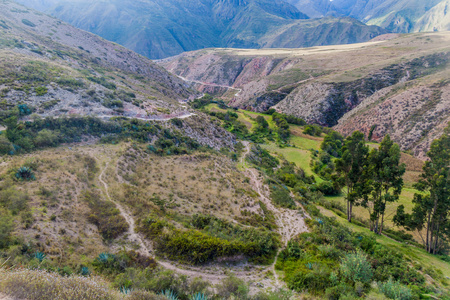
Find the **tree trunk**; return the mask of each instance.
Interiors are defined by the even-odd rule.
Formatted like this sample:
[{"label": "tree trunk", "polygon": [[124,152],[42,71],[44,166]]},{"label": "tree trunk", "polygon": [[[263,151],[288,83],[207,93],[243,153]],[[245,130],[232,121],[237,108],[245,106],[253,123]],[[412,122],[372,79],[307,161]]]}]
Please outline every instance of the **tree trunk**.
[{"label": "tree trunk", "polygon": [[429,248],[430,234],[431,218],[431,211],[428,216],[427,225],[427,227],[426,242],[425,249],[428,253],[429,252]]},{"label": "tree trunk", "polygon": [[350,203],[350,212],[349,216],[350,220],[349,220],[351,223],[352,219],[352,215],[353,203]]},{"label": "tree trunk", "polygon": [[383,211],[381,222],[379,233],[381,235],[383,230],[384,222],[384,217],[385,213]]}]

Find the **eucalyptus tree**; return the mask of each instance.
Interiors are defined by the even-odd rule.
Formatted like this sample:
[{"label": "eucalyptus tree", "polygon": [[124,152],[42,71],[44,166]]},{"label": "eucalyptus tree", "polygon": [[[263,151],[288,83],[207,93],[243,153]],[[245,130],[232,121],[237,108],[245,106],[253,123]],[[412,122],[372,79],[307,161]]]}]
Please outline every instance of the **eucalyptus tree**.
[{"label": "eucalyptus tree", "polygon": [[369,186],[371,191],[369,197],[363,201],[363,205],[369,210],[370,216],[370,229],[377,234],[382,234],[386,210],[388,203],[397,202],[404,186],[402,175],[403,176],[405,172],[405,164],[400,164],[401,152],[399,146],[391,140],[390,136],[386,135],[378,149],[374,149],[369,153],[368,160],[368,166],[365,171],[365,177]]},{"label": "eucalyptus tree", "polygon": [[352,211],[354,206],[359,204],[368,197],[370,191],[367,182],[364,171],[368,163],[369,148],[366,146],[364,134],[356,130],[353,134],[345,139],[342,149],[342,157],[336,160],[336,172],[338,176],[337,180],[343,188],[343,190],[347,204],[347,219],[350,223],[352,220]]},{"label": "eucalyptus tree", "polygon": [[399,206],[394,221],[396,225],[403,226],[409,230],[417,230],[422,239],[425,248],[429,253],[436,254],[441,250],[449,239],[450,231],[450,220],[449,216],[450,210],[450,125],[445,131],[443,136],[432,143],[430,150],[427,154],[429,161],[425,162],[420,180],[415,186],[422,193],[416,193],[413,202],[414,205],[412,213],[406,213],[404,206]]}]

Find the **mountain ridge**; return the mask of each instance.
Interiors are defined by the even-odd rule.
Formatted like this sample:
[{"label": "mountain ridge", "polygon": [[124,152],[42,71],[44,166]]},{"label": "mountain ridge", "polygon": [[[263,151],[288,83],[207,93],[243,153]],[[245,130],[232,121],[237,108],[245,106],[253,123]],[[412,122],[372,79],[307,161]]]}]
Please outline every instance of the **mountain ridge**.
[{"label": "mountain ridge", "polygon": [[[228,101],[230,106],[260,112],[273,108],[280,112],[297,116],[309,122],[327,126],[333,126],[343,133],[349,134],[355,130],[363,130],[367,136],[372,126],[378,126],[373,133],[377,141],[387,134],[393,136],[401,145],[403,150],[411,150],[415,155],[423,158],[432,140],[442,134],[443,127],[438,124],[447,124],[450,119],[450,114],[446,108],[449,53],[449,32],[443,32],[381,37],[376,41],[360,44],[316,47],[300,49],[263,49],[259,50],[227,49],[210,49],[191,52],[159,62],[168,70],[185,78],[196,81],[197,89],[216,95]],[[403,109],[402,115],[397,109],[392,109],[392,115],[388,108],[391,102]],[[367,115],[363,117],[363,110],[356,109],[365,105],[377,108],[372,110],[364,111]],[[231,91],[208,85],[208,83],[233,87]],[[397,118],[402,120],[403,127],[397,124]],[[418,93],[421,87],[428,92]]]},{"label": "mountain ridge", "polygon": [[[19,2],[33,6],[51,14],[75,26],[102,36],[107,39],[123,45],[145,56],[158,59],[173,56],[183,52],[205,48],[220,47],[256,48],[267,47],[299,47],[317,45],[362,42],[387,32],[375,26],[368,26],[353,19],[339,19],[311,20],[292,5],[280,0],[275,1],[261,0],[235,1],[198,0],[189,2],[177,0],[164,1],[160,0],[142,1],[116,1],[92,2],[86,1],[70,2],[65,0],[45,1],[36,1],[20,0]],[[326,33],[333,30],[332,34]]]}]

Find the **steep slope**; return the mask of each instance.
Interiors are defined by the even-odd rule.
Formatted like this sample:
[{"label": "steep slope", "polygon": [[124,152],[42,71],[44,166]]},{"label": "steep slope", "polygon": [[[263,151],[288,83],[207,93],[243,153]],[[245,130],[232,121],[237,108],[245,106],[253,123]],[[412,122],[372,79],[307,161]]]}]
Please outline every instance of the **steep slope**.
[{"label": "steep slope", "polygon": [[450,30],[450,0],[444,0],[437,5],[431,9],[425,14],[416,22],[414,30],[417,31],[446,31]]},{"label": "steep slope", "polygon": [[367,26],[352,19],[332,19],[305,21],[308,17],[289,4],[281,0],[272,1],[266,0],[229,0],[225,1],[207,0],[183,1],[179,0],[99,1],[78,1],[56,0],[42,1],[20,0],[21,3],[43,10],[75,26],[94,33],[124,46],[150,58],[164,58],[188,51],[212,47],[258,48],[267,47],[300,47],[318,45],[359,42],[366,41],[386,31],[374,26]]},{"label": "steep slope", "polygon": [[75,28],[51,17],[24,7],[11,1],[1,1],[0,6],[0,86],[3,110],[20,103],[28,105],[33,112],[52,116],[68,114],[116,115],[137,116],[145,117],[164,113],[181,112],[179,100],[185,100],[195,94],[183,81],[171,75],[148,59],[118,45],[107,41],[97,36]]},{"label": "steep slope", "polygon": [[381,26],[392,32],[433,31],[434,27],[440,31],[444,30],[449,23],[448,19],[442,18],[445,13],[444,7],[448,2],[445,0],[355,0],[336,0],[332,1],[324,0],[319,1],[301,0],[288,0],[286,1],[294,5],[301,11],[307,14],[311,17],[336,16],[350,16],[369,24]]},{"label": "steep slope", "polygon": [[[310,122],[330,126],[339,125],[335,128],[347,134],[356,129],[362,129],[367,135],[372,125],[379,125],[375,131],[376,138],[381,139],[387,132],[393,135],[403,148],[412,150],[418,155],[423,155],[427,148],[430,140],[440,134],[449,116],[446,92],[449,77],[448,70],[450,33],[430,33],[400,36],[388,35],[370,43],[297,49],[252,50],[220,49],[205,50],[188,53],[160,62],[170,71],[196,82],[199,90],[212,92],[229,100],[230,105],[254,111],[263,111],[273,107],[282,112],[299,116]],[[415,97],[418,102],[414,104],[407,101],[395,101],[396,109],[390,107],[393,114],[398,110],[402,112],[402,117],[387,113],[388,106],[380,113],[369,112],[370,117],[358,119],[360,105],[367,103],[387,103],[404,92],[402,99],[408,99],[409,95],[417,95],[422,86],[428,92]],[[233,88],[228,92],[209,85],[212,83]],[[392,125],[401,120],[405,121],[397,126]],[[409,122],[407,126],[403,126],[405,122]]]}]

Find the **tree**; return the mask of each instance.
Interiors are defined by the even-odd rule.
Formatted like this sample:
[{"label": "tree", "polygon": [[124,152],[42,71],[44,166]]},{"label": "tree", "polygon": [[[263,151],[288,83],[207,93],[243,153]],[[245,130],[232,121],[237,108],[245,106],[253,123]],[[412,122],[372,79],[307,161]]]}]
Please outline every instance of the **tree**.
[{"label": "tree", "polygon": [[342,135],[335,131],[332,131],[324,137],[324,140],[321,145],[321,149],[326,152],[335,157],[341,157],[342,153],[342,146],[344,139]]},{"label": "tree", "polygon": [[370,185],[371,194],[369,198],[363,201],[363,205],[368,208],[370,215],[370,229],[377,234],[382,234],[386,207],[388,203],[398,201],[400,195],[404,184],[402,176],[405,172],[405,165],[400,163],[401,152],[399,146],[392,141],[388,134],[381,143],[379,149],[373,149],[368,156],[369,165],[366,169],[365,177]]},{"label": "tree", "polygon": [[356,131],[350,136],[346,138],[342,151],[342,157],[336,160],[336,171],[339,176],[337,180],[341,185],[345,187],[344,191],[347,204],[347,219],[350,223],[352,220],[352,210],[354,205],[359,205],[360,200],[366,199],[370,191],[367,186],[367,181],[364,177],[364,170],[367,165],[369,149],[365,144],[364,134],[358,131]]},{"label": "tree", "polygon": [[[420,180],[414,187],[423,193],[416,193],[413,200],[414,208],[411,214],[405,213],[404,206],[400,206],[394,219],[394,223],[399,226],[402,226],[410,230],[417,230],[421,237],[425,248],[429,253],[436,254],[442,249],[449,237],[450,222],[449,218],[450,206],[450,125],[445,131],[443,136],[433,142],[427,155],[431,159],[424,164]],[[424,228],[426,232],[425,236],[422,235]]]},{"label": "tree", "polygon": [[256,119],[256,120],[258,124],[263,130],[268,128],[269,126],[268,122],[266,120],[263,116],[258,116]]}]

